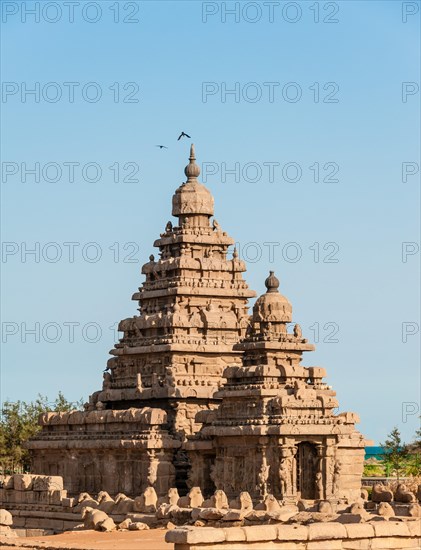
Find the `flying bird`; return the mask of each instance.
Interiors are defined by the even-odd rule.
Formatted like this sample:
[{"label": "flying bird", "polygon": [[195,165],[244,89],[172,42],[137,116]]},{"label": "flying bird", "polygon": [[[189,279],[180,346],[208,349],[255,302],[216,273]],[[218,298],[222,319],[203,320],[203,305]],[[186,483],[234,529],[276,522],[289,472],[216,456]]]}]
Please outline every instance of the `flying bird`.
[{"label": "flying bird", "polygon": [[191,136],[187,134],[186,134],[183,130],[177,140],[179,140],[183,137],[191,138]]},{"label": "flying bird", "polygon": [[161,148],[159,149],[165,148],[169,148],[167,146],[161,145],[157,145],[155,146]]}]

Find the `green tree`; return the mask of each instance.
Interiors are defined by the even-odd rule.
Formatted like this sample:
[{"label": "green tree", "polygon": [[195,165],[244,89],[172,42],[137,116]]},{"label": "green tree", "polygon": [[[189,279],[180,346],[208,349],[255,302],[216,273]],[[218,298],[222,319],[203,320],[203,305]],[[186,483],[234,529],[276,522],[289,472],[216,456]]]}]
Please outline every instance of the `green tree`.
[{"label": "green tree", "polygon": [[[415,450],[419,452],[421,451],[421,426],[415,433],[414,439],[412,443],[411,442],[411,447]],[[420,418],[421,420],[421,417],[419,417]]]},{"label": "green tree", "polygon": [[407,461],[409,457],[409,453],[408,446],[402,441],[401,434],[396,426],[388,435],[386,441],[381,444],[385,451],[383,462],[388,477],[394,473],[398,479],[405,472]]},{"label": "green tree", "polygon": [[39,394],[36,400],[28,403],[24,401],[12,402],[8,400],[4,402],[0,415],[0,464],[1,470],[5,473],[12,473],[28,471],[29,467],[29,453],[24,447],[24,443],[30,438],[34,436],[41,428],[38,423],[39,415],[46,412],[62,412],[74,409],[83,409],[83,403],[82,399],[75,403],[69,402],[60,391],[54,402],[49,402],[47,397]]}]

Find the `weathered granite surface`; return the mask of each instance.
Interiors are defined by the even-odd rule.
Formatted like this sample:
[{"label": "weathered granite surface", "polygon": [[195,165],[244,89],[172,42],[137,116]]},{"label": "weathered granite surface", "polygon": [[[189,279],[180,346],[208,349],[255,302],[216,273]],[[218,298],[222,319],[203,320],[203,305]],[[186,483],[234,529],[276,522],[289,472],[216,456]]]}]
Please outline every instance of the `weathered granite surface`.
[{"label": "weathered granite surface", "polygon": [[368,549],[386,550],[419,550],[421,541],[421,524],[415,521],[406,523],[396,522],[377,522],[362,524],[317,523],[308,526],[300,525],[277,525],[224,528],[181,528],[170,531],[166,534],[166,541],[174,543],[174,550],[215,550],[219,549],[230,550],[360,550]]}]

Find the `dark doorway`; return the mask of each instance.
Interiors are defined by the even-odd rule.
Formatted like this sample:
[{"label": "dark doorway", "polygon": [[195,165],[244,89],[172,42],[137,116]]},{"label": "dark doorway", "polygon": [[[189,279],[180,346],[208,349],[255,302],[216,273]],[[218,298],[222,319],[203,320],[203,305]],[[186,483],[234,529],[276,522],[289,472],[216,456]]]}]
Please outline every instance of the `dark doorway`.
[{"label": "dark doorway", "polygon": [[317,458],[317,450],[314,444],[307,442],[303,442],[298,445],[297,458],[296,465],[297,463],[297,491],[300,495],[302,499],[312,500],[316,499],[316,476],[318,459]]},{"label": "dark doorway", "polygon": [[212,468],[214,467],[216,457],[213,455],[205,455],[203,465],[203,493],[206,498],[210,498],[213,494],[215,492],[216,488],[211,476],[212,472]]}]

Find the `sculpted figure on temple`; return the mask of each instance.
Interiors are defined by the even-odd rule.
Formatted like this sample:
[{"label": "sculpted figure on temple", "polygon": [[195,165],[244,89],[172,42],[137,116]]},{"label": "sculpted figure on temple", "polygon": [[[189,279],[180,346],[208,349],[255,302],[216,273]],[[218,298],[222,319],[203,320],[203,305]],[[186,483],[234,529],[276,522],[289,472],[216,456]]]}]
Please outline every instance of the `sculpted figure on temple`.
[{"label": "sculpted figure on temple", "polygon": [[321,472],[320,471],[316,473],[315,480],[316,485],[317,497],[319,499],[323,499],[324,497],[323,493],[324,491],[323,477]]},{"label": "sculpted figure on temple", "polygon": [[342,471],[342,464],[338,459],[335,464],[334,468],[333,485],[333,491],[334,495],[337,495],[339,491],[340,483],[340,479]]},{"label": "sculpted figure on temple", "polygon": [[405,484],[400,483],[397,487],[394,497],[395,502],[409,503],[416,502],[416,498],[415,494],[408,490]]},{"label": "sculpted figure on temple", "polygon": [[147,480],[149,484],[149,485],[153,487],[157,479],[158,469],[158,461],[154,456],[151,458],[151,462],[148,469],[148,475]]},{"label": "sculpted figure on temple", "polygon": [[295,324],[293,331],[294,336],[298,339],[301,339],[302,337],[302,332],[301,328],[299,324]]},{"label": "sculpted figure on temple", "polygon": [[165,228],[165,232],[168,233],[172,231],[173,227],[173,225],[171,221],[168,221]]},{"label": "sculpted figure on temple", "polygon": [[136,391],[139,393],[141,393],[143,389],[143,387],[142,378],[140,373],[137,373],[136,380]]},{"label": "sculpted figure on temple", "polygon": [[280,465],[279,472],[280,485],[282,497],[289,493],[290,486],[290,476],[291,478],[290,465],[288,458],[283,458]]},{"label": "sculpted figure on temple", "polygon": [[215,218],[213,220],[212,226],[214,231],[220,231],[221,229],[219,224]]},{"label": "sculpted figure on temple", "polygon": [[112,378],[110,373],[105,371],[103,374],[103,389],[105,389],[110,388],[111,384]]},{"label": "sculpted figure on temple", "polygon": [[268,486],[269,472],[270,468],[268,464],[265,456],[263,456],[262,461],[261,467],[258,476],[258,483],[262,491],[262,496],[266,496],[268,493]]},{"label": "sculpted figure on temple", "polygon": [[393,499],[393,495],[394,497],[392,490],[385,486],[381,483],[375,483],[373,487],[371,498],[373,502],[391,502]]}]

